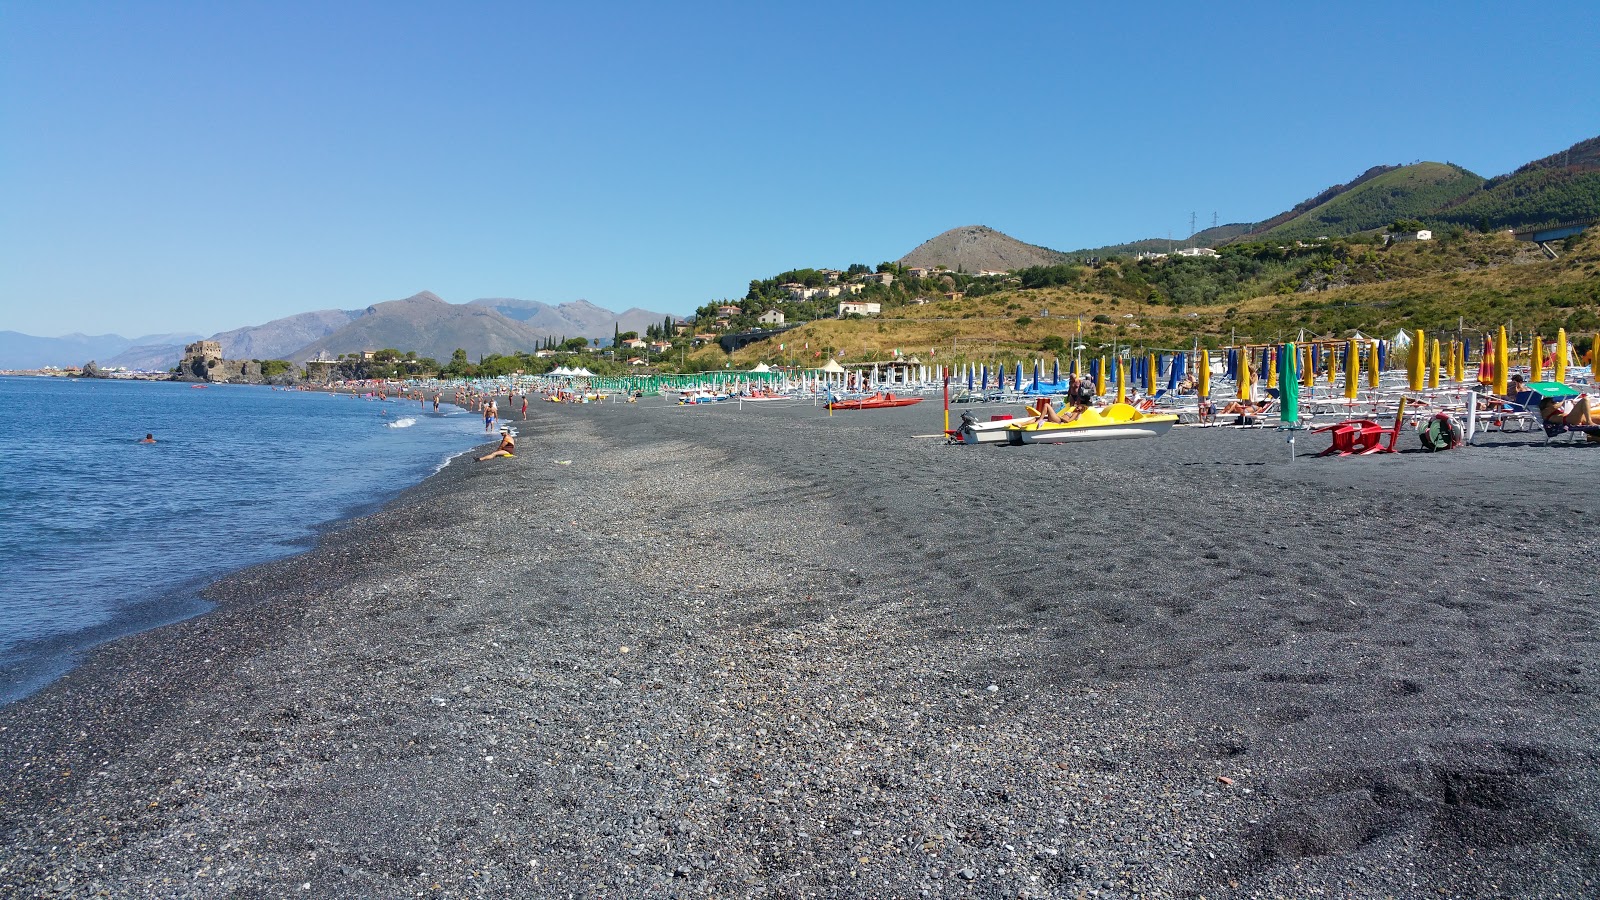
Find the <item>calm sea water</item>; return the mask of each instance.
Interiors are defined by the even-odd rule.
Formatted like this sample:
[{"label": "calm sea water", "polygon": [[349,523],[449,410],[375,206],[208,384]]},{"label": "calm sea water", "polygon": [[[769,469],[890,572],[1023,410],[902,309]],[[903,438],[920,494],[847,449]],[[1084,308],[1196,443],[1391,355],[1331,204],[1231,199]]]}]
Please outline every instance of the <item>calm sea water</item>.
[{"label": "calm sea water", "polygon": [[[204,612],[198,590],[223,573],[308,548],[321,525],[370,509],[437,470],[449,457],[485,440],[481,417],[446,405],[438,416],[415,403],[383,402],[244,386],[191,387],[185,384],[0,377],[0,610],[0,704],[28,694],[69,668],[76,653],[101,641]],[[136,442],[148,431],[157,437],[154,446]]]}]

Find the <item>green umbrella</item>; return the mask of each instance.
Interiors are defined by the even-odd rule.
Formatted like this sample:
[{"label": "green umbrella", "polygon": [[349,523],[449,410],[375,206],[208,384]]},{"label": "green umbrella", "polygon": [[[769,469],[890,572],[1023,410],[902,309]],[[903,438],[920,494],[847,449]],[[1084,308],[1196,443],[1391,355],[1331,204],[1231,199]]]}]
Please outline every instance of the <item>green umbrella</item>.
[{"label": "green umbrella", "polygon": [[1297,354],[1295,344],[1289,343],[1278,349],[1281,354],[1281,361],[1278,367],[1278,378],[1280,413],[1280,419],[1284,426],[1294,427],[1298,425],[1299,378],[1296,372],[1297,362],[1296,358]]},{"label": "green umbrella", "polygon": [[1544,397],[1557,398],[1575,396],[1582,392],[1558,381],[1542,381],[1527,383],[1524,388],[1535,392]]}]

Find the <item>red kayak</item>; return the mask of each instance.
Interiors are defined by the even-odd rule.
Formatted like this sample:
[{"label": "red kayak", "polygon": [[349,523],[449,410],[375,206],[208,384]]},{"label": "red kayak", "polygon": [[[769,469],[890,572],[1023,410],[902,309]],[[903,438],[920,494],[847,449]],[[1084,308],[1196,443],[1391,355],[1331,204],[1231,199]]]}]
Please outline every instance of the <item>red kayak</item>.
[{"label": "red kayak", "polygon": [[885,408],[907,406],[922,402],[924,398],[897,398],[891,393],[878,393],[867,397],[851,400],[837,400],[827,405],[830,410],[851,410]]}]

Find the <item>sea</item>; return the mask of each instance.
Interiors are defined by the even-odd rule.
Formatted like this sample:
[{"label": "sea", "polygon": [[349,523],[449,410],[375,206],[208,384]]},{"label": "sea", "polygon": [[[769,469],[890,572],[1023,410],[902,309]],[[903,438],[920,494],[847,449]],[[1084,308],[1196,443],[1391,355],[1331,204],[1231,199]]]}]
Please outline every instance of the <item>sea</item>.
[{"label": "sea", "polygon": [[[439,414],[417,403],[247,386],[0,376],[0,674],[0,703],[11,702],[49,684],[95,644],[204,613],[210,607],[200,594],[204,586],[224,573],[308,549],[328,525],[371,510],[443,467],[451,458],[487,440],[480,415],[445,404]],[[148,432],[156,443],[139,443]]]}]

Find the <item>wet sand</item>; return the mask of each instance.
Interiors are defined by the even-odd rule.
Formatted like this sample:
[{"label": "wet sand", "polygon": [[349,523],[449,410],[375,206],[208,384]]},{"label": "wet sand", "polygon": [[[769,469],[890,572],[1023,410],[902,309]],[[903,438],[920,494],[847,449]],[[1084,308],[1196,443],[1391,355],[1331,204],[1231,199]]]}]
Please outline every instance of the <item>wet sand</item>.
[{"label": "wet sand", "polygon": [[314,552],[241,572],[213,586],[215,613],[107,645],[57,684],[0,712],[0,893],[21,896],[1035,896],[1592,896],[1600,891],[1600,757],[1594,568],[1600,557],[1600,447],[1542,446],[1530,435],[1509,435],[1467,452],[1316,460],[1324,436],[1302,436],[1294,463],[1280,433],[1181,428],[1158,440],[1027,448],[943,447],[937,406],[837,414],[786,404],[673,408],[652,399],[636,405],[531,409],[515,460],[460,461],[380,511],[329,535]]}]

